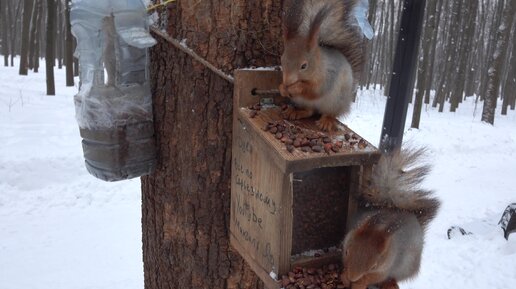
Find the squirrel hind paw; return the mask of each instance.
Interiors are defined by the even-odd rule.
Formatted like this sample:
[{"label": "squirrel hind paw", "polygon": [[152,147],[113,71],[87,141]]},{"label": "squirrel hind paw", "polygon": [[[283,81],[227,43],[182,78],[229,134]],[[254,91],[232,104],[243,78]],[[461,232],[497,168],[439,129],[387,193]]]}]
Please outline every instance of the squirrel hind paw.
[{"label": "squirrel hind paw", "polygon": [[322,115],[321,117],[316,123],[319,128],[324,131],[336,131],[337,129],[337,119],[334,117],[327,115]]}]

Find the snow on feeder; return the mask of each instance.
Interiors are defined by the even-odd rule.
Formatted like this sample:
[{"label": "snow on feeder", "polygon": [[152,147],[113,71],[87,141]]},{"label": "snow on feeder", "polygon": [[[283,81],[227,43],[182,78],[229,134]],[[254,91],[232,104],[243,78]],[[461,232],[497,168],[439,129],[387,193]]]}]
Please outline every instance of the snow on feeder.
[{"label": "snow on feeder", "polygon": [[126,0],[94,1],[72,0],[71,17],[72,32],[77,40],[75,56],[79,58],[80,70],[80,89],[75,98],[76,118],[79,125],[86,167],[90,174],[105,181],[115,181],[137,177],[151,173],[155,169],[156,158],[153,123],[152,104],[147,67],[148,67],[147,48],[153,46],[156,42],[148,32],[148,24],[145,6],[141,0]]}]

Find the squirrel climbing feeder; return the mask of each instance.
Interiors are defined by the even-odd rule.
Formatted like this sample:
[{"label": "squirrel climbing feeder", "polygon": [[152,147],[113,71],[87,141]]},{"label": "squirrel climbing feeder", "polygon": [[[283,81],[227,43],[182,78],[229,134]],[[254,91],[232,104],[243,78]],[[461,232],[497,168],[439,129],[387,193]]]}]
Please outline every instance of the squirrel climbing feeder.
[{"label": "squirrel climbing feeder", "polygon": [[261,70],[236,70],[235,76],[232,160],[230,240],[232,245],[243,257],[269,289],[281,287],[274,277],[284,275],[296,266],[319,266],[340,260],[339,244],[343,239],[356,205],[353,197],[368,177],[373,166],[381,155],[376,148],[344,125],[339,124],[339,130],[331,133],[324,133],[318,130],[313,118],[286,122],[281,116],[283,98],[271,92],[281,84],[281,71]]},{"label": "squirrel climbing feeder", "polygon": [[157,42],[149,35],[145,6],[141,0],[81,1],[72,0],[71,17],[72,32],[77,40],[77,48],[74,55],[79,58],[80,70],[80,89],[75,98],[76,117],[79,125],[86,167],[91,174],[104,181],[114,181],[132,178],[151,173],[154,169],[156,160],[151,96],[148,78],[148,68],[147,49]]}]

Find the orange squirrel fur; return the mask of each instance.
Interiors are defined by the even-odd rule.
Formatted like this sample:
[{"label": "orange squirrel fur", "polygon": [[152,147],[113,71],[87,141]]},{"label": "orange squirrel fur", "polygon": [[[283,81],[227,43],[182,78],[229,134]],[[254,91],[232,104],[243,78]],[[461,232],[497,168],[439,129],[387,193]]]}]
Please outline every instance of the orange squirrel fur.
[{"label": "orange squirrel fur", "polygon": [[429,223],[435,216],[440,205],[439,200],[431,196],[432,192],[420,188],[421,183],[430,170],[429,166],[421,163],[421,157],[425,154],[425,149],[410,149],[381,157],[379,162],[373,169],[370,185],[360,194],[359,199],[362,208],[356,219],[355,226],[346,236],[342,244],[343,256],[343,271],[340,278],[344,284],[352,289],[366,289],[368,285],[377,285],[382,289],[399,289],[397,282],[414,277],[419,270],[424,241],[424,233]]},{"label": "orange squirrel fur", "polygon": [[332,130],[336,128],[336,118],[349,112],[357,78],[353,75],[359,75],[363,60],[362,35],[356,24],[351,12],[359,1],[355,0],[293,0],[285,2],[283,22],[284,51],[281,58],[281,63],[283,74],[283,81],[279,88],[281,95],[289,98],[302,108],[290,108],[284,113],[284,117],[291,119],[298,119],[312,116],[316,111],[323,115],[317,125],[324,130]]}]

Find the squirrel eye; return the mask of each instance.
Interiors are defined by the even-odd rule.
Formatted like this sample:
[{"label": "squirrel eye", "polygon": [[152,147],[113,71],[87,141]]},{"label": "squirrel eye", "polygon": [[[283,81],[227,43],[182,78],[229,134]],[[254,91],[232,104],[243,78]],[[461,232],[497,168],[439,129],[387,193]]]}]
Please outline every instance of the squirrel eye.
[{"label": "squirrel eye", "polygon": [[307,68],[307,63],[303,63],[301,66],[301,70],[303,70]]}]

